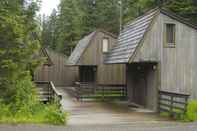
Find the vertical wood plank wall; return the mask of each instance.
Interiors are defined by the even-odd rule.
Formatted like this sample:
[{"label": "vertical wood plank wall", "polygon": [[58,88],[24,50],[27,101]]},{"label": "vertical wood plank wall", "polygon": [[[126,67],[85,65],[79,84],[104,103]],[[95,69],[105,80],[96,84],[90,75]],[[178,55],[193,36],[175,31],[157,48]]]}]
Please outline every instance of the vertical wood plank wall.
[{"label": "vertical wood plank wall", "polygon": [[[152,28],[149,32],[140,50],[137,54],[134,60],[134,62],[146,61],[157,61],[160,65],[160,73],[158,85],[158,89],[169,92],[184,93],[190,94],[192,99],[197,99],[197,57],[196,59],[197,53],[197,30],[196,30],[169,17],[165,15],[161,14],[160,14]],[[165,48],[164,45],[164,32],[165,24],[168,23],[172,23],[176,25],[176,47],[174,48]]]},{"label": "vertical wood plank wall", "polygon": [[109,49],[113,49],[112,48],[116,43],[117,42],[116,39],[109,35],[102,32],[97,32],[96,36],[93,39],[89,45],[89,46],[85,51],[80,60],[78,64],[81,65],[97,65],[97,83],[99,84],[103,84],[108,85],[106,84],[113,85],[122,84],[126,84],[126,65],[122,64],[110,64],[108,65],[104,64],[104,58],[106,55],[106,54],[102,52],[102,42],[103,38],[109,38]]},{"label": "vertical wood plank wall", "polygon": [[53,65],[48,67],[49,66],[42,66],[38,67],[34,74],[34,80],[37,81],[54,81],[52,82],[56,85],[54,86],[69,86],[73,84],[78,78],[78,69],[79,68],[75,67],[66,66],[66,63],[67,57],[64,56],[64,55],[54,52],[50,50],[48,50],[48,53],[53,63]]}]

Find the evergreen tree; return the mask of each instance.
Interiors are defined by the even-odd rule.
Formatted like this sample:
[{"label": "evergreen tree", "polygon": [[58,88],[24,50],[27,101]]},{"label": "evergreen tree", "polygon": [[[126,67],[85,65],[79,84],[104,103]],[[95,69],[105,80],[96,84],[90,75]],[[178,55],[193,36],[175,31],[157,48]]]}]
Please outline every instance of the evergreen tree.
[{"label": "evergreen tree", "polygon": [[[38,35],[37,34],[38,29],[37,24],[34,19],[35,15],[35,11],[38,9],[35,1],[27,4],[24,0],[4,0],[0,2],[0,99],[4,100],[4,102],[16,104],[16,100],[23,91],[30,88],[27,86],[26,88],[18,89],[17,84],[23,83],[26,78],[30,76],[30,70],[33,70],[33,67],[37,64],[37,60],[34,59],[33,54],[38,50],[39,46],[39,42],[37,39]],[[31,79],[28,79],[27,83],[31,83]],[[22,98],[19,100],[23,101],[26,99]],[[26,96],[31,95],[27,93]],[[21,92],[17,92],[20,90]]]},{"label": "evergreen tree", "polygon": [[[51,48],[55,49],[68,55],[70,55],[71,51],[75,46],[78,41],[83,37],[89,33],[95,30],[100,28],[115,34],[119,34],[120,14],[120,5],[117,3],[121,0],[61,0],[58,12],[54,17],[54,12],[49,18],[44,25],[43,29],[47,28],[47,30],[43,30],[47,35],[43,35],[46,45],[48,44]],[[169,10],[181,15],[191,21],[196,22],[197,20],[197,4],[196,0],[122,0],[122,19],[123,25],[141,15],[147,11],[158,6],[164,7]],[[56,32],[54,36],[49,32]]]}]

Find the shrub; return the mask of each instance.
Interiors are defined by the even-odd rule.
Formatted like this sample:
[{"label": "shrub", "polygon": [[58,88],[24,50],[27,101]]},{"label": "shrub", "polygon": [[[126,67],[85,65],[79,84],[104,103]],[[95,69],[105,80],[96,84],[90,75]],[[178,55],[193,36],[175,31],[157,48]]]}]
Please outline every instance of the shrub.
[{"label": "shrub", "polygon": [[187,107],[186,118],[187,119],[190,121],[197,121],[197,102],[195,99],[194,101],[190,101]]},{"label": "shrub", "polygon": [[66,113],[62,112],[56,104],[49,104],[45,105],[40,103],[36,105],[31,106],[33,107],[24,106],[19,109],[16,113],[12,110],[11,106],[8,106],[4,104],[0,104],[1,108],[0,109],[0,122],[3,123],[42,123],[58,125],[67,123],[66,122]]},{"label": "shrub", "polygon": [[49,106],[45,107],[46,114],[43,116],[45,117],[47,122],[53,124],[64,124],[65,122],[65,118],[66,114],[61,111],[57,105],[47,105]]},{"label": "shrub", "polygon": [[0,122],[3,123],[40,123],[59,124],[65,124],[66,119],[66,114],[60,110],[59,106],[55,103],[45,104],[39,103],[36,96],[35,86],[31,81],[31,77],[24,77],[24,79],[20,79],[16,81],[15,88],[15,92],[8,104],[8,100],[0,99]]},{"label": "shrub", "polygon": [[185,115],[183,111],[178,109],[173,109],[173,111],[171,112],[162,112],[161,111],[160,116],[170,118],[172,118],[176,120],[181,120],[181,121],[185,120]]}]

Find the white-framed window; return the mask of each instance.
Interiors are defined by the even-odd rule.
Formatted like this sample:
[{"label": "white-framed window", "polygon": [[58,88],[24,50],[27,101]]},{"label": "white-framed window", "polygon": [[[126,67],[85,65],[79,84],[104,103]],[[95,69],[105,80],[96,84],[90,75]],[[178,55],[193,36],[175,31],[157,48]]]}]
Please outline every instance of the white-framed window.
[{"label": "white-framed window", "polygon": [[109,50],[109,38],[103,38],[102,43],[102,51],[103,53],[107,53]]}]

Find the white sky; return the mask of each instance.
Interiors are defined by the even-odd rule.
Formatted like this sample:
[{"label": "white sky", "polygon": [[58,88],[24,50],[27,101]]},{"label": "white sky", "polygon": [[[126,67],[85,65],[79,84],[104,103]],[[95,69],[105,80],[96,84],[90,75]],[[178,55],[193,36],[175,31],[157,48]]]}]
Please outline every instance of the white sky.
[{"label": "white sky", "polygon": [[60,0],[40,0],[42,1],[41,5],[40,14],[43,15],[44,14],[48,16],[51,14],[54,8],[57,9],[58,6],[60,2]]}]

